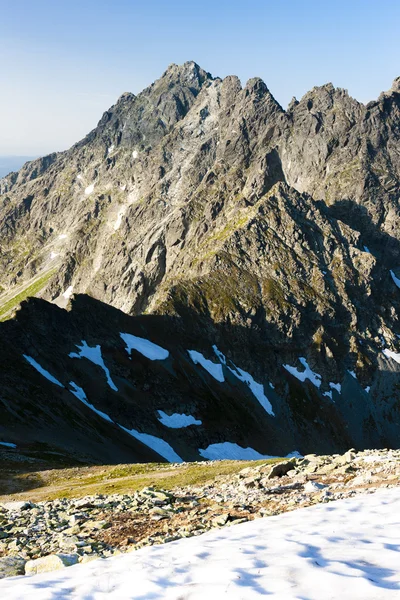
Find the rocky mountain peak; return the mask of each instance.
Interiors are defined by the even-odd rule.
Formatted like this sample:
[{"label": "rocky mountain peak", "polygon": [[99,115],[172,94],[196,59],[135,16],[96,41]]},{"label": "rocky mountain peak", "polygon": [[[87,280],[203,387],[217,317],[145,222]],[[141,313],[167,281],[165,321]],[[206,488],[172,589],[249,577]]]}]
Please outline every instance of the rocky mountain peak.
[{"label": "rocky mountain peak", "polygon": [[[297,438],[333,450],[343,437],[355,446],[397,440],[397,390],[399,369],[400,253],[400,113],[396,93],[366,107],[332,84],[314,88],[285,112],[260,78],[250,79],[243,89],[237,77],[214,78],[192,61],[180,66],[171,64],[161,78],[137,95],[125,94],[104,115],[98,126],[70,150],[34,161],[0,182],[0,317],[7,319],[24,296],[40,295],[49,302],[25,306],[13,327],[18,328],[25,313],[27,335],[5,328],[4,336],[14,341],[16,368],[21,369],[21,349],[40,364],[38,349],[47,337],[52,339],[51,353],[42,349],[43,362],[60,382],[63,376],[50,358],[58,352],[61,365],[73,345],[84,339],[89,347],[104,346],[114,378],[121,377],[126,403],[135,380],[117,334],[128,330],[168,347],[169,339],[177,340],[173,361],[158,373],[160,403],[154,409],[179,411],[182,398],[193,397],[190,381],[180,375],[188,370],[189,350],[227,372],[228,388],[212,388],[212,402],[207,392],[186,410],[205,419],[216,397],[231,401],[238,376],[243,384],[264,391],[276,414],[261,425],[278,439],[283,430],[290,429],[291,443]],[[222,431],[218,416],[201,439],[213,444],[227,440],[249,444],[249,439],[230,422]],[[71,362],[69,377],[82,389],[90,385],[91,370],[77,370]],[[162,438],[159,422],[141,411],[141,431]],[[108,388],[104,387],[99,410],[116,420],[119,396],[107,414]],[[73,328],[75,339],[64,337],[62,352],[57,349],[57,327]],[[75,294],[92,300],[85,309],[69,301]],[[32,321],[43,325],[33,349]],[[127,408],[123,428],[135,427],[134,419]],[[137,399],[147,407],[151,392]],[[143,381],[154,376],[144,365]],[[259,452],[274,451],[259,442]],[[161,391],[168,379],[168,397]],[[199,456],[193,448],[184,456]],[[88,330],[88,314],[95,315]],[[190,437],[181,437],[185,448]],[[350,434],[343,424],[351,422]]]}]

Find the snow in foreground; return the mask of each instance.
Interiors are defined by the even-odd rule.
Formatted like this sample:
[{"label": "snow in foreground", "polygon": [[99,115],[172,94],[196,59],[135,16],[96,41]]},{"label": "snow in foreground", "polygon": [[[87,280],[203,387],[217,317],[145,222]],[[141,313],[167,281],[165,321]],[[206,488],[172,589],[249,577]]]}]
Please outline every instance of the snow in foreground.
[{"label": "snow in foreground", "polygon": [[36,576],[5,579],[0,582],[0,595],[8,600],[27,598],[31,600],[59,600],[68,598],[91,600],[116,599],[157,600],[197,600],[226,598],[232,600],[259,598],[265,596],[282,599],[307,598],[307,600],[393,599],[399,597],[400,583],[400,548],[398,535],[400,523],[400,489],[378,491],[373,494],[316,506],[227,528],[196,537],[158,546],[144,548],[126,555],[70,567],[64,570]]}]

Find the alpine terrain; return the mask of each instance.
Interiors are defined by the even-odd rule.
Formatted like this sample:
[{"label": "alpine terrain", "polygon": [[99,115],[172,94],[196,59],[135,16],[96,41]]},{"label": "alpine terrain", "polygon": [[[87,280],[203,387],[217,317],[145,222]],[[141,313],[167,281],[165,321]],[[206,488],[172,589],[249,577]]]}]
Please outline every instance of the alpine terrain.
[{"label": "alpine terrain", "polygon": [[243,88],[237,77],[215,78],[193,62],[169,66],[161,78],[137,96],[125,92],[103,116],[94,130],[68,150],[34,160],[0,180],[0,436],[3,452],[37,455],[90,463],[175,462],[225,458],[248,459],[312,453],[329,454],[354,449],[400,447],[400,78],[375,101],[363,105],[330,83],[313,89],[283,110],[261,78],[250,79]]}]

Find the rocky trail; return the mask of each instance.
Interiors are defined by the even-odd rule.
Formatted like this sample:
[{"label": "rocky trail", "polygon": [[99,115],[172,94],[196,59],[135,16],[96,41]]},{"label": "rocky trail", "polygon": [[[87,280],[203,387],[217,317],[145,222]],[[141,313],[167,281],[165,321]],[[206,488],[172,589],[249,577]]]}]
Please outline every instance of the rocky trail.
[{"label": "rocky trail", "polygon": [[[381,488],[391,488],[400,485],[400,450],[378,450],[358,452],[351,450],[342,455],[319,456],[314,455],[277,461],[259,461],[233,473],[220,475],[217,468],[224,463],[216,463],[214,475],[203,483],[179,485],[168,490],[149,485],[132,493],[83,495],[78,498],[58,498],[51,501],[32,502],[26,499],[2,503],[0,510],[0,577],[45,572],[96,559],[133,551],[142,547],[200,535],[214,528],[221,528],[321,503],[327,503],[361,494],[371,494]],[[187,469],[187,464],[168,465],[168,471],[178,472]]]}]

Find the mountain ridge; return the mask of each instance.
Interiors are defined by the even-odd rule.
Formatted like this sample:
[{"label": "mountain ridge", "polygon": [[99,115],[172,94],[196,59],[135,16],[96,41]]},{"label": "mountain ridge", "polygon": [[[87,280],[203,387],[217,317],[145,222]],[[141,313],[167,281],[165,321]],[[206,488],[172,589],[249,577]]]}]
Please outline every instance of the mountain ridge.
[{"label": "mountain ridge", "polygon": [[[191,349],[216,362],[213,344],[249,375],[265,390],[273,378],[283,381],[277,402],[282,411],[273,435],[292,422],[300,404],[301,440],[312,434],[311,414],[318,401],[342,422],[327,451],[334,451],[342,435],[349,445],[398,444],[398,402],[400,279],[400,89],[396,78],[391,90],[366,106],[351,98],[346,91],[328,84],[312,89],[284,111],[260,78],[251,78],[243,88],[237,77],[215,78],[191,61],[181,66],[171,65],[159,79],[136,96],[125,92],[101,118],[97,127],[69,150],[29,163],[18,173],[0,180],[0,270],[0,318],[7,318],[24,295],[35,293],[67,310],[73,294],[86,294],[131,316],[152,315],[182,323],[171,335],[184,336],[185,329],[192,332]],[[242,438],[223,427],[212,443],[222,442],[221,434],[251,446],[251,436]],[[215,326],[223,330],[220,341],[213,340]],[[208,331],[203,347],[196,342]],[[145,434],[147,419],[138,423]],[[375,426],[378,439],[370,432]],[[92,310],[102,312],[96,303]]]}]

